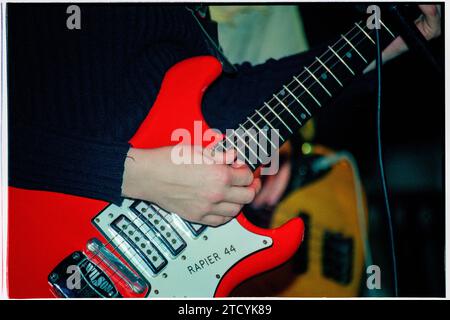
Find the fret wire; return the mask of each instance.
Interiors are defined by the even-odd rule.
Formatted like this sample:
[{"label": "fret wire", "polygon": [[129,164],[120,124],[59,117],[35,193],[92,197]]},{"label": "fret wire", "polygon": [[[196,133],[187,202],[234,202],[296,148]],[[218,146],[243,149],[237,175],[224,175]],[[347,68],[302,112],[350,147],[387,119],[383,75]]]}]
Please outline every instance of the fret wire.
[{"label": "fret wire", "polygon": [[256,142],[260,150],[261,148],[268,157],[269,155],[266,151],[253,136],[243,125],[239,124],[239,127],[245,131],[250,137],[251,138]]},{"label": "fret wire", "polygon": [[[276,148],[272,142],[267,136],[264,131],[260,129],[256,123],[249,117],[247,117],[247,120],[251,122],[255,127],[259,129],[259,133],[260,131],[272,145],[275,149]],[[284,139],[278,132],[264,116],[257,110],[255,110],[258,115],[273,129],[275,130],[282,141],[284,141]],[[328,67],[317,57],[316,56],[316,61],[318,61],[330,74],[334,76],[334,75]],[[285,105],[278,97],[274,95],[274,97],[278,100],[280,100],[280,102],[285,108],[287,110],[291,113],[289,109],[287,108],[292,104],[288,102],[288,106]],[[287,91],[294,97],[295,97],[297,101],[299,101],[295,95],[288,89]],[[254,169],[256,168],[251,164],[250,163],[247,158],[243,155],[246,160],[248,161],[250,166]],[[334,54],[335,55],[339,58],[341,57],[333,50],[332,50]],[[277,114],[271,107],[272,113]],[[236,147],[237,151],[242,154],[242,152]],[[359,35],[360,34],[357,34],[350,39],[352,39]],[[324,52],[320,57],[324,56],[327,52]],[[339,51],[341,50],[345,47],[344,46],[337,50]],[[333,45],[336,45],[340,42],[338,41]],[[331,59],[330,57],[326,62],[330,61]],[[286,85],[282,86],[286,89],[287,89]],[[316,69],[314,72],[318,71],[320,69]],[[340,83],[340,82],[336,77],[335,79]],[[338,63],[336,63],[331,67],[333,67]],[[288,84],[288,85],[292,84],[292,81]],[[353,29],[351,31],[347,32],[347,34],[351,32]],[[361,40],[357,43],[359,44],[362,40]],[[299,95],[300,97],[303,93],[303,92]],[[265,105],[269,105],[266,102]],[[364,32],[366,36],[368,35]],[[310,86],[312,87],[314,83]],[[281,112],[285,111],[283,109]],[[357,25],[360,29],[359,25]],[[356,47],[355,50],[357,52]],[[226,140],[228,140],[229,141],[227,137]],[[265,114],[268,115],[269,113]],[[370,36],[369,39],[371,39]],[[234,143],[231,144],[234,145]]]},{"label": "fret wire", "polygon": [[284,89],[288,91],[288,92],[301,106],[308,114],[310,117],[311,115],[311,113],[309,111],[303,104],[296,96],[296,95],[292,93],[290,89],[285,85],[283,85]]},{"label": "fret wire", "polygon": [[[329,71],[329,73],[335,77],[335,78],[341,85],[342,87],[342,84],[328,67],[317,57],[316,56],[316,60],[328,71]],[[359,33],[352,37],[352,39],[359,35],[361,33]],[[344,47],[344,46],[337,50],[339,51],[342,50]],[[331,58],[330,57],[327,61],[327,62],[330,61]],[[355,27],[349,32],[347,32],[347,34],[351,32]],[[336,45],[340,42],[338,41],[335,45]],[[325,51],[325,53],[321,55],[321,57],[326,53]],[[264,120],[267,122],[267,119]],[[359,44],[361,41],[358,42],[358,43]],[[335,66],[336,64],[332,65]],[[292,83],[291,81],[290,85]],[[317,68],[316,71],[318,70]],[[270,103],[270,100],[269,101]]]},{"label": "fret wire", "polygon": [[395,36],[387,26],[383,23],[381,19],[379,19],[380,24],[384,27],[393,38],[393,39],[397,38]]},{"label": "fret wire", "polygon": [[[342,87],[343,85],[330,69],[317,57],[315,57],[316,61],[317,61],[330,73],[341,86]],[[347,34],[351,33],[355,29],[355,25],[351,30],[346,33]],[[328,52],[326,50],[320,57],[322,57]],[[359,35],[359,30],[358,33],[352,37],[352,39],[357,36]],[[334,45],[337,45],[340,41],[339,39]],[[331,58],[328,58],[326,62],[330,61]],[[287,85],[291,85],[293,81],[292,81]],[[344,47],[342,47],[338,50],[340,50]],[[319,69],[319,68],[315,70],[318,71]],[[272,99],[268,101],[269,103]],[[310,114],[309,112],[308,110],[308,114]],[[265,121],[267,122],[266,118]],[[301,73],[300,76],[302,75]],[[282,136],[281,138],[283,139]]]},{"label": "fret wire", "polygon": [[332,97],[332,95],[328,90],[314,74],[305,66],[304,68],[316,81],[316,82],[320,84],[320,85],[329,96]]},{"label": "fret wire", "polygon": [[352,74],[353,75],[355,75],[354,71],[350,68],[347,64],[334,50],[331,46],[328,46],[328,47],[338,58],[347,68]]},{"label": "fret wire", "polygon": [[[274,130],[275,130],[282,141],[284,141],[284,139],[272,125],[258,110],[255,110],[255,111],[269,126]],[[266,138],[270,140],[267,136],[267,135],[264,134]]]},{"label": "fret wire", "polygon": [[367,37],[373,44],[375,44],[374,40],[368,35],[366,31],[365,32],[363,28],[361,28],[361,26],[357,23],[355,21],[355,24]]},{"label": "fret wire", "polygon": [[[216,150],[214,151],[225,152],[223,151],[229,150],[225,147],[224,143],[227,141],[229,141],[227,136],[223,136],[226,138],[223,139],[215,145],[214,149]],[[218,148],[219,147],[223,148],[222,149],[222,151],[219,151]]]},{"label": "fret wire", "polygon": [[329,72],[341,87],[343,87],[343,84],[341,82],[327,66],[317,57],[315,59]]},{"label": "fret wire", "polygon": [[[353,39],[354,38],[358,35],[360,34],[359,32],[356,36],[352,37],[352,41]],[[342,48],[338,49],[339,51],[343,49],[345,47],[340,47]],[[357,43],[359,44],[362,40],[361,40]],[[336,64],[336,63],[333,65],[333,68]],[[327,61],[328,62],[330,59],[327,60]],[[300,94],[300,95],[301,96],[303,93]],[[317,68],[316,71],[318,70]],[[320,60],[319,62],[321,62]],[[331,73],[332,75],[332,72]]]},{"label": "fret wire", "polygon": [[[247,118],[254,126],[258,128],[258,132],[261,132],[264,136],[266,139],[267,140],[270,142],[273,147],[273,148],[277,148],[275,144],[273,144],[273,143],[266,134],[264,130],[258,127],[256,123],[249,117],[247,117]],[[280,140],[281,138],[283,142],[284,140],[284,138],[280,135],[278,134],[280,138]]]},{"label": "fret wire", "polygon": [[[289,109],[276,95],[273,95],[278,102],[283,106],[296,121],[301,125],[302,125],[301,122]],[[278,118],[284,123],[276,112],[266,103],[264,103],[277,117]],[[292,130],[286,124],[286,126],[291,133],[292,133]]]},{"label": "fret wire", "polygon": [[[319,57],[315,57],[316,61],[314,62],[318,61],[335,79],[341,86],[342,87],[343,86],[341,82],[339,80],[333,73],[319,58],[320,57],[321,58],[328,52],[323,52]],[[254,125],[257,125],[248,117],[247,116],[247,121],[243,123],[245,124],[248,120],[249,121]],[[352,32],[355,28],[355,25],[353,28],[349,30],[346,34],[347,35]],[[305,107],[305,109],[309,115],[311,115],[307,109]],[[341,41],[339,40],[334,44],[336,45]],[[291,81],[288,85],[288,86],[292,84],[293,81]],[[352,39],[358,35],[359,34],[357,34],[353,36]],[[283,137],[280,136],[281,139],[284,140]],[[319,68],[315,70],[318,71],[320,67]],[[269,103],[272,99],[268,101]],[[328,62],[330,59],[327,60],[327,61]],[[311,65],[312,66],[314,63]]]},{"label": "fret wire", "polygon": [[234,135],[235,136],[244,143],[245,147],[246,147],[257,157],[255,158],[259,160],[259,157],[258,156],[250,146],[248,145],[247,144],[244,139],[237,134],[235,130],[233,131]]},{"label": "fret wire", "polygon": [[321,106],[321,104],[308,89],[308,88],[305,87],[303,83],[299,80],[298,79],[296,76],[293,76],[293,77],[300,85],[313,99],[317,103],[320,108]]},{"label": "fret wire", "polygon": [[[342,86],[342,84],[336,76],[331,70],[323,61],[319,59],[319,57],[315,57],[316,61],[314,62],[319,62],[322,66],[325,69],[333,76],[338,83]],[[358,33],[351,37],[352,40],[362,33],[358,31]],[[340,47],[337,51],[342,51],[345,47],[345,45]],[[336,55],[336,49],[335,52],[332,56],[337,56],[339,59],[340,55]],[[313,73],[319,71],[320,68],[317,68],[314,72],[310,72]],[[331,61],[331,57],[326,60],[326,62],[327,62]],[[338,40],[333,46],[336,46],[339,42]],[[365,38],[364,39],[359,41],[358,44],[362,42]],[[321,57],[323,57],[326,52],[320,56]],[[336,63],[332,66],[332,67],[336,66]],[[355,27],[350,31],[347,34],[351,32]],[[300,96],[304,93],[300,93],[300,95],[298,96]],[[301,76],[304,72],[300,75]],[[305,79],[308,80],[308,78]]]},{"label": "fret wire", "polygon": [[233,146],[233,148],[239,153],[240,153],[247,162],[248,165],[251,166],[252,169],[256,169],[255,168],[251,163],[250,161],[240,149],[227,137],[224,138]]},{"label": "fret wire", "polygon": [[[268,120],[257,110],[256,111],[264,121],[270,125],[273,128]],[[318,61],[319,59],[320,64],[324,66],[329,70],[330,74],[334,75],[328,67],[327,68],[321,60],[317,57],[316,58]],[[359,33],[352,37],[352,39],[359,35],[361,33]],[[336,78],[336,79],[342,86],[342,83],[340,83],[339,79]],[[347,34],[351,32],[354,28],[352,28],[352,30],[348,32],[347,33]],[[327,61],[327,62],[330,61],[331,58],[330,57]],[[283,141],[285,139],[280,136],[280,137]],[[343,47],[337,50],[340,51]],[[321,57],[326,53],[325,51],[325,53],[321,55]],[[335,44],[336,45],[339,41]],[[335,63],[333,66],[336,65]],[[316,71],[318,70],[317,68]],[[268,115],[267,113],[266,115]]]},{"label": "fret wire", "polygon": [[264,105],[269,108],[269,109],[280,121],[288,130],[291,133],[293,133],[291,129],[281,118],[265,101],[264,104]]},{"label": "fret wire", "polygon": [[366,59],[364,57],[353,45],[345,36],[341,34],[341,36],[354,50],[363,60],[366,63],[368,63]]},{"label": "fret wire", "polygon": [[[332,76],[334,76],[337,81],[342,85],[342,83],[337,78],[331,70],[331,69],[327,67],[323,61],[322,61],[317,57],[316,56],[316,61],[320,63]],[[352,40],[362,33],[359,32],[351,38]],[[339,51],[343,50],[345,47],[345,45],[341,47],[337,50]],[[367,37],[365,37],[357,43],[358,45]],[[331,61],[332,57],[330,57],[330,58],[325,61],[327,62]],[[332,68],[338,64],[336,63],[331,66]],[[303,95],[304,91],[299,94],[299,98],[302,94]],[[320,69],[318,68],[313,72],[316,72]],[[336,45],[340,42],[338,41],[335,45]],[[336,54],[334,54],[331,56],[336,56]],[[298,89],[298,87],[294,89],[294,90]],[[323,53],[321,57],[324,55]],[[301,76],[304,72],[301,74],[300,74]],[[351,33],[349,32],[348,32],[346,33]],[[306,80],[308,79],[307,77]],[[292,82],[289,84],[290,85]],[[311,87],[313,86],[312,84]]]},{"label": "fret wire", "polygon": [[[314,62],[319,62],[322,67],[330,73],[341,86],[343,86],[341,82],[339,80],[334,74],[325,64],[325,63],[320,60],[327,52],[325,52],[319,57],[315,57],[316,61]],[[263,130],[261,130],[255,122],[249,117],[247,117],[247,121],[243,123],[245,124],[248,120],[249,121],[264,134],[271,144],[273,145],[273,143],[268,139]],[[258,113],[263,120],[273,129],[275,129],[265,117],[257,110],[256,109],[256,113]],[[360,24],[355,23],[355,26],[359,28],[365,35],[369,40],[372,40],[368,34],[358,25]],[[358,33],[352,36],[351,39],[352,40],[361,34],[358,30]],[[354,26],[351,30],[346,33],[346,35],[347,35],[352,32],[355,28]],[[279,136],[282,141],[284,141],[284,138],[278,133]],[[333,58],[330,57],[325,61],[328,62]],[[344,46],[337,50],[339,51],[341,50],[345,47]],[[333,45],[335,46],[340,42],[338,41]],[[318,71],[320,67],[314,71],[314,73]],[[357,45],[363,41],[364,40],[360,40]],[[296,95],[291,92],[294,97]],[[333,68],[336,64],[336,63],[332,66]],[[292,82],[288,84],[289,85],[293,84],[292,83]],[[270,102],[272,99],[268,101]],[[295,100],[299,101],[298,99]],[[265,114],[268,115],[269,113]],[[286,87],[286,85],[283,86]],[[289,105],[291,105],[290,102]]]},{"label": "fret wire", "polygon": [[[222,152],[226,150],[225,146],[223,145],[224,139],[221,140],[221,141],[217,143],[214,147],[214,151]],[[218,150],[218,147],[221,147],[222,149],[222,151]]]},{"label": "fret wire", "polygon": [[[334,75],[331,71],[320,59],[316,57],[316,61],[318,59],[322,66],[326,67],[330,72],[330,74]],[[359,33],[357,34],[351,38],[352,40],[362,33]],[[365,39],[367,38],[365,36],[362,40],[358,41],[358,45]],[[345,46],[343,46],[338,49],[338,51],[339,51],[343,50]],[[339,62],[337,62],[330,67],[332,67],[336,66]],[[303,95],[304,93],[305,92],[301,92],[299,95],[299,97]],[[325,62],[329,62],[331,60],[331,56],[330,58]],[[316,72],[320,69],[317,69],[313,72]],[[294,89],[295,91],[298,87]],[[336,45],[339,41],[335,44]],[[307,77],[306,81],[308,79]],[[336,55],[331,55],[334,56]],[[312,84],[311,87],[313,86]],[[291,105],[290,103],[289,105]]]}]

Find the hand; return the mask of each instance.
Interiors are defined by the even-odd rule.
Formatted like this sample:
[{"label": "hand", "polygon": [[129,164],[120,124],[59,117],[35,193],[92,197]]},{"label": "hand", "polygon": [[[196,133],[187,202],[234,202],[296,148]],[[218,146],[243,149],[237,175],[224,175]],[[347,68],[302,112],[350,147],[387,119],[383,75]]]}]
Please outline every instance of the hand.
[{"label": "hand", "polygon": [[[416,25],[419,30],[425,38],[425,39],[430,40],[438,37],[441,33],[441,9],[440,5],[418,5],[423,14],[415,21]],[[393,57],[400,54],[408,49],[406,44],[402,38],[398,37],[385,49],[385,53],[388,58]]]},{"label": "hand", "polygon": [[274,175],[265,176],[265,179],[263,179],[261,191],[257,194],[251,206],[256,209],[263,207],[272,207],[276,206],[281,198],[287,187],[291,176],[291,168],[292,164],[290,159],[292,151],[290,141],[281,147],[279,151],[279,159],[285,159],[281,164],[278,172]]},{"label": "hand", "polygon": [[277,174],[269,176],[264,180],[262,189],[257,195],[251,206],[257,209],[263,207],[273,207],[278,204],[278,203],[286,189],[291,175],[291,161],[289,160],[282,164]]},{"label": "hand", "polygon": [[201,164],[176,164],[172,158],[173,148],[180,148],[180,146],[151,149],[138,149],[130,148],[125,164],[122,191],[123,195],[127,197],[149,201],[157,204],[165,209],[176,213],[185,219],[193,222],[215,226],[228,222],[240,212],[244,204],[251,203],[261,187],[260,179],[254,179],[253,174],[249,168],[245,165],[233,163],[236,156],[234,151],[230,151],[213,155],[205,149],[201,150],[190,146],[181,147],[181,152],[188,152],[202,159]]},{"label": "hand", "polygon": [[426,39],[429,40],[436,38],[441,35],[441,5],[418,5],[423,14],[422,16],[417,19],[416,24],[418,28]]},{"label": "hand", "polygon": [[[423,14],[415,21],[416,25],[419,30],[426,39],[429,40],[439,37],[441,34],[441,5],[418,5]],[[383,50],[382,57],[384,63],[396,57],[402,53],[408,50],[407,45],[401,37],[397,37]],[[367,72],[374,69],[375,65],[375,62],[373,62],[366,68],[365,72]]]}]

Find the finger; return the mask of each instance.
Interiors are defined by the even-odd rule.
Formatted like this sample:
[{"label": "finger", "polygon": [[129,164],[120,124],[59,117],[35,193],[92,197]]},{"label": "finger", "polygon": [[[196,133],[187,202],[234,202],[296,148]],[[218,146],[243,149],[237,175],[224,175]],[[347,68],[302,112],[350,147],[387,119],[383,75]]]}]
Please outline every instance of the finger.
[{"label": "finger", "polygon": [[257,194],[261,191],[262,185],[261,179],[259,178],[254,178],[253,182],[249,185],[249,187],[254,189],[255,190],[255,194]]},{"label": "finger", "polygon": [[239,214],[243,206],[236,203],[222,202],[213,206],[211,210],[211,215],[217,215],[229,217],[234,217],[238,214]]},{"label": "finger", "polygon": [[271,191],[267,200],[267,204],[270,206],[274,206],[278,203],[287,187],[290,177],[291,170],[291,166],[289,162],[286,163],[286,164],[281,167],[278,173],[274,178],[272,182]]},{"label": "finger", "polygon": [[257,195],[252,203],[252,207],[257,208],[259,208],[267,204],[270,197],[271,188],[272,182],[273,179],[274,181],[274,176],[270,176],[265,179],[265,180],[260,192]]},{"label": "finger", "polygon": [[242,159],[241,160],[239,154],[237,154],[237,158],[235,160],[232,164],[232,167],[235,168],[240,168],[244,166],[246,166],[245,160],[244,162]]},{"label": "finger", "polygon": [[417,5],[425,16],[435,18],[435,17],[439,18],[440,16],[440,6],[436,5]]},{"label": "finger", "polygon": [[212,159],[215,163],[220,164],[232,164],[234,161],[236,157],[236,151],[232,149],[221,152],[217,151],[213,148],[205,148],[204,150],[204,154],[207,158]]},{"label": "finger", "polygon": [[271,176],[268,177],[265,182],[260,193],[256,196],[252,206],[256,208],[266,205],[271,206],[275,205],[280,199],[286,189],[289,182],[291,171],[291,166],[290,162],[286,162],[280,169],[277,175]]},{"label": "finger", "polygon": [[231,184],[234,186],[247,186],[251,184],[254,178],[253,175],[252,171],[246,166],[241,166],[243,167],[236,168],[230,167],[231,173]]},{"label": "finger", "polygon": [[201,224],[203,224],[215,227],[223,224],[226,223],[232,219],[232,217],[228,217],[217,215],[207,215],[201,220]]},{"label": "finger", "polygon": [[256,193],[254,189],[249,187],[230,187],[226,192],[224,197],[224,201],[226,202],[230,202],[238,204],[247,204],[251,203],[254,199]]},{"label": "finger", "polygon": [[422,11],[424,15],[423,20],[431,31],[432,35],[433,36],[441,26],[440,24],[441,22],[440,12],[437,5],[419,5],[420,10]]},{"label": "finger", "polygon": [[253,176],[256,178],[259,178],[261,175],[261,170],[263,167],[264,166],[260,166],[253,172]]}]

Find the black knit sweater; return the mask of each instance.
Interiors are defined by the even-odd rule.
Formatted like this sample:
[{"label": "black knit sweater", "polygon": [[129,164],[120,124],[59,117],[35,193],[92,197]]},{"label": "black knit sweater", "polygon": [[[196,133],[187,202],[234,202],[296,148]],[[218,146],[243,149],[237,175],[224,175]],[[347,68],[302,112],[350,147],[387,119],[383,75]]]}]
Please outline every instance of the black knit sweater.
[{"label": "black knit sweater", "polygon": [[[169,67],[186,58],[211,53],[198,25],[185,6],[125,5],[103,5],[81,4],[81,30],[70,30],[66,27],[67,5],[59,4],[46,5],[8,4],[8,18],[9,142],[10,185],[23,188],[55,191],[120,203],[124,162],[129,146],[128,142],[152,106],[164,75]],[[232,75],[222,75],[206,92],[202,107],[209,126],[221,129],[232,128],[310,60],[314,51],[277,60],[270,60],[263,65],[253,66],[247,63],[237,66],[238,72]],[[210,35],[217,40],[217,26],[206,18],[203,23]]]}]

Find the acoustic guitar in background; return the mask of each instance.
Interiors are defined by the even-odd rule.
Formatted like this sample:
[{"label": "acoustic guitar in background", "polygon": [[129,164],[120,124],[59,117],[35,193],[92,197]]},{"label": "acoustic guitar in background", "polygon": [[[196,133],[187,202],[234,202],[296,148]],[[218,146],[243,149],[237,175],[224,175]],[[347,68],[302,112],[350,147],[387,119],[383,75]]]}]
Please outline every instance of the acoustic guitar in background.
[{"label": "acoustic guitar in background", "polygon": [[265,218],[260,215],[269,215],[271,227],[276,227],[295,217],[301,217],[305,224],[305,232],[303,244],[289,261],[276,269],[245,282],[236,289],[232,295],[237,296],[325,297],[358,297],[364,265],[364,245],[363,240],[367,231],[367,211],[366,200],[360,185],[356,166],[351,155],[344,153],[336,153],[324,147],[303,144],[303,153],[294,161],[290,183],[281,201],[275,209],[251,210],[249,215],[260,221]]}]

